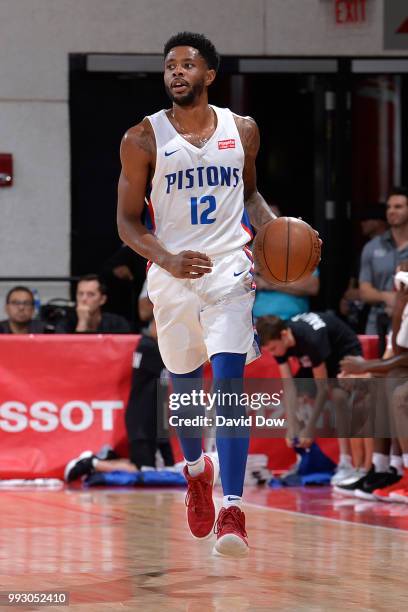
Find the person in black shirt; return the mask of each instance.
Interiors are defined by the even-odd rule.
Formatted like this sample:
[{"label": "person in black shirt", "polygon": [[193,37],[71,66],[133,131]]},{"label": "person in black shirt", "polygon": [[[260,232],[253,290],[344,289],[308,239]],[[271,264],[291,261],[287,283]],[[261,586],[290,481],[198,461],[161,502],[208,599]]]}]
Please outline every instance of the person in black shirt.
[{"label": "person in black shirt", "polygon": [[34,315],[34,297],[32,291],[28,288],[24,286],[15,286],[7,294],[6,299],[5,310],[8,318],[0,322],[0,334],[40,334],[45,333],[46,326],[44,322],[39,320],[33,319]]},{"label": "person in black shirt", "polygon": [[167,373],[158,348],[156,324],[153,318],[149,326],[149,335],[143,335],[133,356],[133,364],[132,385],[125,418],[130,447],[130,459],[136,465],[142,465],[155,466],[155,460],[156,450],[160,451],[165,466],[174,466],[174,459],[170,443],[166,440],[157,439],[158,425],[158,385],[161,381],[166,386]]},{"label": "person in black shirt", "polygon": [[56,329],[56,333],[106,333],[110,334],[123,333],[131,333],[130,326],[126,319],[119,315],[102,311],[103,306],[107,300],[107,295],[106,288],[97,275],[93,274],[89,274],[80,278],[77,286],[76,297],[76,310],[74,316],[68,316],[57,324]]},{"label": "person in black shirt", "polygon": [[[281,376],[283,380],[288,411],[288,434],[291,446],[295,438],[299,438],[300,446],[309,446],[312,441],[314,429],[317,420],[328,396],[328,385],[322,381],[336,377],[340,370],[340,361],[347,355],[362,355],[361,345],[354,331],[332,313],[315,313],[311,312],[298,315],[287,321],[274,316],[261,317],[257,322],[257,328],[261,344],[271,352],[278,362]],[[293,383],[293,376],[287,359],[292,356],[297,357],[302,368],[311,369],[317,386],[317,394],[312,415],[308,425],[300,432],[296,417],[297,392]],[[331,398],[335,403],[338,415],[343,411],[348,397],[345,390],[337,387],[331,389]]]},{"label": "person in black shirt", "polygon": [[140,318],[137,306],[137,299],[142,289],[146,274],[146,260],[126,245],[122,245],[104,264],[101,270],[101,277],[103,281],[107,286],[108,294],[108,298],[107,307],[109,311],[123,316],[132,323],[132,331],[139,332],[144,325],[145,319]]},{"label": "person in black shirt", "polygon": [[170,441],[158,439],[158,391],[157,386],[160,381],[166,382],[166,371],[158,348],[156,326],[153,319],[149,327],[149,335],[142,336],[133,356],[133,366],[131,390],[126,410],[125,421],[129,444],[129,460],[118,457],[106,460],[102,460],[91,451],[86,451],[68,463],[65,470],[65,480],[69,482],[96,471],[102,472],[121,471],[134,472],[139,470],[143,467],[156,468],[156,451],[159,450],[166,468],[174,466],[174,458]]}]

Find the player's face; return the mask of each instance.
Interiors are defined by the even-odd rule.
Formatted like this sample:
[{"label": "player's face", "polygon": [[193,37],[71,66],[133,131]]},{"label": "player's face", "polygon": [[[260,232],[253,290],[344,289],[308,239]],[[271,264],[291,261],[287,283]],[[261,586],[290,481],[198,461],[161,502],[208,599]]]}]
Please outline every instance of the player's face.
[{"label": "player's face", "polygon": [[273,339],[275,340],[270,340],[265,344],[266,349],[270,351],[273,356],[278,357],[285,355],[287,348],[285,341],[282,339]]},{"label": "player's face", "polygon": [[6,305],[5,309],[9,319],[12,322],[24,324],[29,322],[32,320],[34,313],[34,306],[32,296],[27,292],[18,290],[20,291],[15,291],[10,295],[8,303]]},{"label": "player's face", "polygon": [[408,200],[405,196],[401,195],[393,195],[388,199],[387,204],[387,209],[386,214],[388,223],[392,227],[399,227],[408,224]]},{"label": "player's face", "polygon": [[83,306],[87,306],[90,312],[94,313],[100,309],[102,305],[106,302],[106,296],[100,292],[100,287],[98,281],[94,280],[90,280],[88,281],[82,281],[78,283],[76,296],[77,304]]},{"label": "player's face", "polygon": [[164,82],[166,91],[172,102],[180,106],[188,106],[194,103],[197,99],[215,78],[215,70],[209,70],[205,61],[196,48],[185,46],[182,46],[171,49],[165,59],[164,76]]}]

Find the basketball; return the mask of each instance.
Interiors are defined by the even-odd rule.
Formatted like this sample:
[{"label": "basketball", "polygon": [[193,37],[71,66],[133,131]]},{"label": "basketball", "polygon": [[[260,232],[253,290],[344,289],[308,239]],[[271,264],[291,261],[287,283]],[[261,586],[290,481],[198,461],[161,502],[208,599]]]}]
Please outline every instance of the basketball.
[{"label": "basketball", "polygon": [[254,243],[253,251],[258,271],[265,280],[275,284],[283,284],[290,283],[304,279],[311,275],[318,265],[321,252],[319,239],[315,231],[303,220],[292,217],[279,217],[263,225],[257,233]]}]

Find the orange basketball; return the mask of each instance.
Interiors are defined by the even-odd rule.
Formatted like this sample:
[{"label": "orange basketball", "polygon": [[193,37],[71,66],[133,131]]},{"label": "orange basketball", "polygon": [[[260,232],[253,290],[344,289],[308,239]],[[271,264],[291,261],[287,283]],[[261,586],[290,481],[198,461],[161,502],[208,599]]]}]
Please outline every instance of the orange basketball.
[{"label": "orange basketball", "polygon": [[279,217],[262,226],[257,233],[253,247],[253,251],[258,271],[265,280],[275,284],[285,284],[304,279],[311,275],[319,263],[321,251],[318,237],[315,231],[304,221],[293,217]]}]

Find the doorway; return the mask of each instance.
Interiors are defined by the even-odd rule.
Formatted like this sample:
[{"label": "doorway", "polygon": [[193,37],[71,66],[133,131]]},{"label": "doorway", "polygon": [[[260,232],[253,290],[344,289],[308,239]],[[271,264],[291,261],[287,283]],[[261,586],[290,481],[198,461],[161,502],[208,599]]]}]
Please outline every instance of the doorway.
[{"label": "doorway", "polygon": [[[239,114],[252,115],[260,127],[261,143],[257,164],[259,190],[269,202],[278,205],[283,214],[301,217],[318,229],[324,241],[322,261],[320,267],[321,291],[312,308],[336,309],[362,242],[354,213],[381,196],[363,170],[376,176],[381,172],[381,189],[389,188],[396,178],[407,181],[406,145],[401,136],[407,125],[407,80],[401,62],[378,66],[376,60],[314,59],[223,58],[222,69],[210,92],[210,103],[229,107]],[[129,56],[73,55],[70,59],[70,99],[72,186],[72,233],[71,248],[72,274],[76,275],[99,270],[121,244],[116,229],[116,189],[120,171],[119,148],[121,139],[126,130],[147,115],[169,105],[162,83],[160,56]],[[372,113],[367,112],[367,81],[380,83],[386,99],[391,86],[394,101],[392,122],[386,120],[381,106],[376,112],[383,139],[392,145],[385,167],[383,158],[373,156],[371,135],[375,132]]]}]

